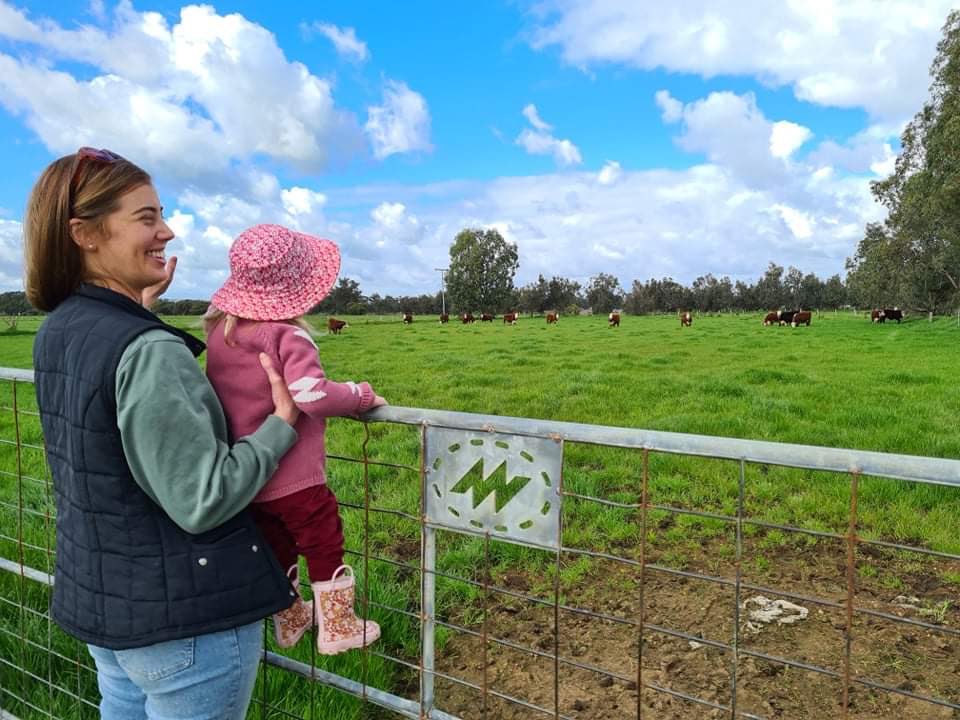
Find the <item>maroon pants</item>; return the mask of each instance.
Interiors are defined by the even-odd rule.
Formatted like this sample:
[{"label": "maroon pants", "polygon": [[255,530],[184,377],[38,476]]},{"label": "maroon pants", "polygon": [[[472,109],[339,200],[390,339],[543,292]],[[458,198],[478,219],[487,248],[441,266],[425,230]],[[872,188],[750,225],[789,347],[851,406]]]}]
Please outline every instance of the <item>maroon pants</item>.
[{"label": "maroon pants", "polygon": [[306,558],[309,575],[312,582],[329,580],[343,559],[344,539],[336,496],[326,485],[315,485],[275,500],[254,503],[250,506],[257,524],[284,570],[297,563],[298,554]]}]

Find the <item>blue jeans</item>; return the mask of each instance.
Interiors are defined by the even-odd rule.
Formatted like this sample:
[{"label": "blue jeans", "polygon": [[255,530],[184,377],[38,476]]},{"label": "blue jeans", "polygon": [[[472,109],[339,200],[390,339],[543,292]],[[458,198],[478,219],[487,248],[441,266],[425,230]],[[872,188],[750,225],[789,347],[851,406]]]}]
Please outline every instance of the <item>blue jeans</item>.
[{"label": "blue jeans", "polygon": [[230,630],[160,643],[145,647],[116,651],[87,645],[98,669],[98,683],[101,695],[100,711],[102,720],[244,720],[252,694],[263,644],[263,624],[258,622]]}]

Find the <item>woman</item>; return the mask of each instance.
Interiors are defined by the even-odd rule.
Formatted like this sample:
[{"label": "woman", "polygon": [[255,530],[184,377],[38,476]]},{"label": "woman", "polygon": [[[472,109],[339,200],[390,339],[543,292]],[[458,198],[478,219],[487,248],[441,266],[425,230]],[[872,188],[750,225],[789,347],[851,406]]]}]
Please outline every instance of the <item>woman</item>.
[{"label": "woman", "polygon": [[195,358],[205,347],[199,340],[158,320],[147,308],[170,285],[176,258],[165,259],[165,247],[173,238],[148,173],[110,151],[85,148],[48,165],[32,190],[25,221],[26,293],[33,306],[49,313],[33,345],[36,391],[57,504],[55,581],[51,617],[68,633],[87,644],[97,666],[102,718],[110,720],[147,718],[231,720],[245,717],[262,648],[261,619],[289,606],[296,595],[245,508],[270,477],[284,453],[295,443],[297,410],[281,378],[264,358],[276,409],[254,432],[230,445],[224,413]]}]

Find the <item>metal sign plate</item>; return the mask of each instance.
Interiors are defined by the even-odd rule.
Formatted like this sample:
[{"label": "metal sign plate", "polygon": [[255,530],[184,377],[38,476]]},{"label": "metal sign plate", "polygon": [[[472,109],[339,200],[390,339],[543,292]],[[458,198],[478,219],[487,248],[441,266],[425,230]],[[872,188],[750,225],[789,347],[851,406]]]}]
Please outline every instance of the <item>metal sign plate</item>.
[{"label": "metal sign plate", "polygon": [[562,464],[562,444],[549,439],[503,434],[428,427],[426,431],[426,513],[428,522],[474,533],[487,533],[504,540],[557,549],[560,507],[559,483]]}]

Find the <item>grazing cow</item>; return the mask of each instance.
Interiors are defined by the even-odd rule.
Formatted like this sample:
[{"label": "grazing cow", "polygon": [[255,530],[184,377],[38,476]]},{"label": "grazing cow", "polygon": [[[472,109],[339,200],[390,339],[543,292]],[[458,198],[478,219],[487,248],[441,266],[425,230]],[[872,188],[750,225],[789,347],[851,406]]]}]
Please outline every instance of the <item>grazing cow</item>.
[{"label": "grazing cow", "polygon": [[558,323],[558,312],[546,312],[546,324],[554,324]]},{"label": "grazing cow", "polygon": [[466,324],[475,322],[476,318],[470,313],[465,313],[461,315],[462,324]]},{"label": "grazing cow", "polygon": [[871,321],[874,323],[884,323],[886,318],[885,311],[882,309],[873,309],[871,312]]},{"label": "grazing cow", "polygon": [[685,311],[680,314],[681,327],[692,327],[692,315],[689,311]]},{"label": "grazing cow", "polygon": [[883,311],[885,318],[891,320],[891,321],[896,320],[899,325],[903,317],[903,313],[897,307],[892,309],[884,309]]},{"label": "grazing cow", "polygon": [[449,319],[449,314],[444,313],[440,315],[439,323],[444,324],[448,323]]},{"label": "grazing cow", "polygon": [[809,327],[811,323],[811,311],[798,311],[793,314],[791,322],[792,327],[796,327],[803,324]]},{"label": "grazing cow", "polygon": [[495,316],[491,314],[483,313],[481,315],[481,322],[490,322],[492,323],[495,318]]},{"label": "grazing cow", "polygon": [[783,311],[779,313],[779,322],[780,326],[784,326],[789,325],[793,322],[793,316],[799,311]]},{"label": "grazing cow", "polygon": [[506,324],[508,323],[514,325],[516,324],[519,316],[519,314],[515,312],[510,313],[505,313],[503,316],[503,323]]},{"label": "grazing cow", "polygon": [[763,321],[763,326],[771,326],[779,323],[780,311],[772,311],[767,313]]},{"label": "grazing cow", "polygon": [[341,334],[342,329],[349,326],[346,321],[337,320],[331,316],[328,320],[328,331],[333,334]]},{"label": "grazing cow", "polygon": [[403,314],[403,318],[402,320],[403,324],[411,324],[413,321],[413,317],[412,313],[405,313]]},{"label": "grazing cow", "polygon": [[616,312],[611,312],[608,317],[608,327],[619,327],[620,323],[620,314]]}]

